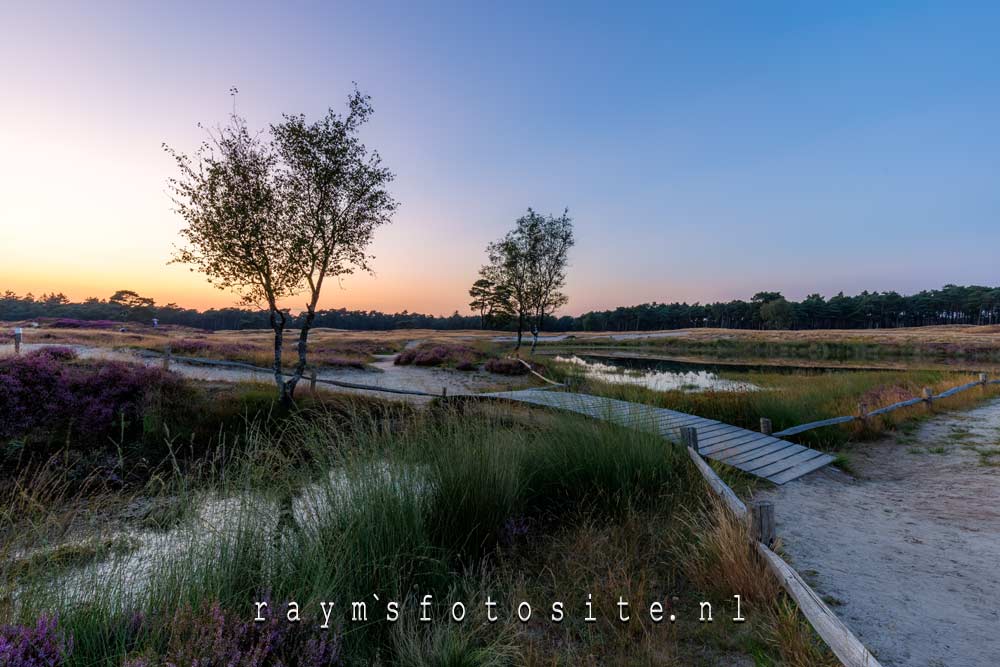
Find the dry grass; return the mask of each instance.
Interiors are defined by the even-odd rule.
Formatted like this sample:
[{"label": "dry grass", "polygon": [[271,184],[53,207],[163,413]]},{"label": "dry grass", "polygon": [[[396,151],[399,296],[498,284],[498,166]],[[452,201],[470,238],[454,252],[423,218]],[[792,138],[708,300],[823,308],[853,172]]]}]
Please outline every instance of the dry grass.
[{"label": "dry grass", "polygon": [[713,495],[706,508],[701,508],[682,517],[675,542],[682,545],[679,555],[686,575],[701,589],[724,599],[738,591],[747,609],[766,608],[778,597],[780,586],[753,549],[748,522],[736,517]]},{"label": "dry grass", "polygon": [[[958,325],[938,325],[934,326],[887,329],[825,329],[803,330],[759,330],[704,328],[673,330],[666,332],[573,332],[577,340],[586,341],[614,334],[631,333],[647,334],[657,333],[684,334],[677,337],[686,340],[712,341],[721,339],[779,343],[788,342],[823,343],[869,343],[898,344],[939,343],[978,344],[995,349],[1000,348],[1000,325],[984,326]],[[652,338],[639,340],[654,341],[658,339]]]},{"label": "dry grass", "polygon": [[765,639],[768,645],[774,647],[781,659],[781,664],[790,667],[837,667],[841,664],[815,634],[790,600],[784,599],[771,612]]}]

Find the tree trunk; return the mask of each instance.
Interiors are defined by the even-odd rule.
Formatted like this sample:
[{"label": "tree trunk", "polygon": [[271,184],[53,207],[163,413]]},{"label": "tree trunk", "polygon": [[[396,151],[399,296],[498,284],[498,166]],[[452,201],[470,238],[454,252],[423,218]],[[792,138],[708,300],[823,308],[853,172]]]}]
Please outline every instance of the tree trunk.
[{"label": "tree trunk", "polygon": [[305,319],[301,326],[297,346],[298,359],[293,372],[292,378],[285,383],[285,395],[290,402],[294,396],[294,391],[297,384],[303,377],[307,363],[307,341],[308,335],[315,318],[315,312],[316,298],[314,298],[307,307],[307,311]]},{"label": "tree trunk", "polygon": [[532,344],[530,350],[530,355],[534,354],[536,349],[539,335],[542,327],[542,323],[544,320],[544,310],[542,310],[539,315],[536,323],[532,330]]},{"label": "tree trunk", "polygon": [[282,401],[285,401],[284,390],[284,386],[282,370],[283,331],[285,326],[286,320],[284,313],[272,307],[270,314],[270,323],[274,332],[274,357],[273,364],[274,376],[279,396]]},{"label": "tree trunk", "polygon": [[523,313],[519,313],[518,317],[517,332],[517,337],[515,349],[515,352],[519,350],[521,346],[522,342],[522,338],[524,319]]}]

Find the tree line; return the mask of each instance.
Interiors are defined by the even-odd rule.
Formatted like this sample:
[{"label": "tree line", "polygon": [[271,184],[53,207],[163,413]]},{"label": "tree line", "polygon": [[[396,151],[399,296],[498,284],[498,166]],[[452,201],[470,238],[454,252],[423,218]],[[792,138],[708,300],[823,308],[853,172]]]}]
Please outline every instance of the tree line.
[{"label": "tree line", "polygon": [[[181,307],[175,303],[158,304],[152,299],[140,296],[131,290],[120,290],[107,298],[90,297],[78,302],[71,301],[62,293],[20,296],[10,290],[0,295],[0,320],[9,322],[48,319],[79,320],[81,325],[91,321],[110,321],[126,327],[130,324],[151,324],[154,317],[162,325],[175,325],[210,330],[270,329],[270,313],[266,310],[236,307],[201,310]],[[376,310],[340,309],[316,310],[313,321],[315,327],[361,330],[424,329],[452,330],[480,328],[480,317],[472,315],[460,315],[457,311],[448,317],[407,311],[387,313]],[[297,329],[307,316],[306,312],[295,314],[285,311],[287,328]]]},{"label": "tree line", "polygon": [[[544,315],[543,331],[643,331],[699,327],[755,329],[889,328],[946,324],[1000,324],[1000,287],[948,285],[939,290],[926,290],[906,297],[894,292],[866,292],[853,296],[836,295],[828,299],[814,293],[801,301],[789,301],[776,292],[760,292],[748,301],[737,300],[709,304],[651,303],[568,316]],[[38,318],[59,318],[150,323],[154,316],[163,323],[206,329],[257,329],[270,327],[268,311],[244,308],[198,310],[183,308],[172,302],[162,306],[129,290],[121,290],[105,299],[93,297],[76,303],[59,293],[19,296],[9,290],[0,296],[0,321],[20,321]],[[449,330],[487,328],[515,331],[517,324],[510,315],[501,313],[441,316],[404,311],[395,313],[341,308],[315,311],[313,326],[357,330],[426,329]],[[307,314],[287,314],[289,327],[296,328]]]},{"label": "tree line", "polygon": [[669,303],[649,303],[609,310],[588,312],[574,319],[574,331],[637,331],[704,327],[746,329],[857,329],[891,328],[951,324],[979,325],[1000,323],[1000,287],[958,286],[949,284],[938,290],[925,290],[907,297],[894,291],[880,292],[865,291],[855,296],[845,296],[842,292],[828,299],[818,294],[811,294],[800,301],[787,300],[780,292],[758,292],[749,301],[737,300],[705,304]]}]

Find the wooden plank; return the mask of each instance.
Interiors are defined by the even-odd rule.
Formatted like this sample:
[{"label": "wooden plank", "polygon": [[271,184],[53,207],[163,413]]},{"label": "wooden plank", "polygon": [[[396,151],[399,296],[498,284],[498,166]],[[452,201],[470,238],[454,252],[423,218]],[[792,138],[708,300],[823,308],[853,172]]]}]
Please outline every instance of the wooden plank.
[{"label": "wooden plank", "polygon": [[809,621],[837,658],[847,667],[881,667],[873,655],[851,632],[808,585],[801,578],[795,570],[770,549],[757,542],[756,549],[789,594],[794,599],[800,610]]},{"label": "wooden plank", "polygon": [[724,463],[736,466],[775,452],[785,448],[792,443],[783,440],[773,439],[762,446],[738,455],[730,456]]},{"label": "wooden plank", "polygon": [[683,420],[683,417],[661,410],[657,412],[656,419],[656,424],[669,424]]},{"label": "wooden plank", "polygon": [[776,437],[793,435],[820,427],[850,422],[858,418],[854,416],[843,416],[809,423],[790,428],[773,434]]},{"label": "wooden plank", "polygon": [[933,397],[935,399],[940,399],[945,398],[980,385],[982,383],[976,382],[970,383],[958,386],[943,392]]},{"label": "wooden plank", "polygon": [[733,450],[740,448],[746,448],[745,451],[749,451],[766,445],[771,442],[767,437],[761,434],[749,435],[744,434],[743,436],[725,442],[719,443],[700,453],[711,458],[720,459],[733,456]]},{"label": "wooden plank", "polygon": [[762,435],[756,439],[748,441],[716,451],[710,455],[713,459],[726,463],[733,458],[746,455],[769,446],[773,446],[774,440]]},{"label": "wooden plank", "polygon": [[[803,446],[783,441],[779,441],[771,445],[738,457],[732,457],[727,463],[748,472],[753,472],[759,468],[766,466],[803,451],[813,451]],[[738,461],[734,459],[742,459]]]},{"label": "wooden plank", "polygon": [[719,422],[697,426],[700,441],[725,432],[745,430],[737,427]]},{"label": "wooden plank", "polygon": [[697,429],[698,439],[702,453],[709,448],[720,445],[725,442],[735,437],[740,437],[752,433],[745,430],[734,427],[726,429],[715,430],[704,435],[701,429]]},{"label": "wooden plank", "polygon": [[919,404],[924,400],[921,398],[915,398],[900,402],[872,411],[867,414],[867,417],[872,417],[891,412],[895,410]]},{"label": "wooden plank", "polygon": [[770,438],[762,434],[746,431],[741,432],[743,433],[729,434],[708,440],[702,447],[702,453],[712,454],[720,450],[751,439]]},{"label": "wooden plank", "polygon": [[805,448],[796,454],[783,458],[763,467],[756,468],[753,473],[759,476],[769,478],[770,476],[792,468],[801,463],[805,463],[825,455],[812,449]]},{"label": "wooden plank", "polygon": [[681,413],[669,415],[669,419],[674,422],[678,426],[697,425],[706,421],[702,418],[690,415],[684,415]]},{"label": "wooden plank", "polygon": [[759,439],[744,442],[718,451],[710,455],[710,458],[725,463],[729,463],[729,460],[735,457],[744,455],[770,445],[768,441]]},{"label": "wooden plank", "polygon": [[780,485],[796,479],[831,463],[835,460],[831,455],[823,454],[822,456],[807,462],[768,477],[767,479],[773,483]]}]

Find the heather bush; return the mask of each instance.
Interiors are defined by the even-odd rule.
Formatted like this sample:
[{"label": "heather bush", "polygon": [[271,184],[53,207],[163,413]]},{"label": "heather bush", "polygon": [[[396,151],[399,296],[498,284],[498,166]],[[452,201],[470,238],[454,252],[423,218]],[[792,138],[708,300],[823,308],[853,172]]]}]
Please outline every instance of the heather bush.
[{"label": "heather bush", "polygon": [[429,367],[453,367],[459,370],[474,370],[485,356],[483,353],[469,346],[464,345],[440,343],[425,343],[418,346],[404,350],[394,360],[395,365],[413,365]]},{"label": "heather bush", "polygon": [[41,615],[34,625],[9,625],[0,627],[0,667],[62,667],[72,652],[72,641],[59,629],[56,617]]},{"label": "heather bush", "polygon": [[528,368],[517,359],[505,358],[495,358],[487,361],[484,368],[489,372],[504,375],[513,376],[528,374]]},{"label": "heather bush", "polygon": [[184,385],[180,377],[157,368],[114,361],[102,361],[91,363],[74,363],[76,354],[68,348],[48,347],[23,355],[0,360],[0,441],[17,439],[30,443],[68,442],[81,447],[104,444],[112,433],[119,435],[126,429],[133,435],[151,426],[148,418],[152,411],[162,406],[165,397],[184,393]]},{"label": "heather bush", "polygon": [[51,328],[70,329],[78,329],[82,328],[89,329],[115,329],[121,327],[123,323],[106,320],[83,320],[71,318],[59,318],[51,320],[40,320],[44,325]]},{"label": "heather bush", "polygon": [[198,610],[186,605],[177,611],[169,625],[170,639],[164,652],[158,656],[143,655],[126,662],[127,667],[171,667],[239,665],[243,667],[280,667],[296,665],[300,667],[322,667],[342,664],[339,638],[334,631],[312,631],[287,623],[281,615],[274,615],[265,622],[255,623],[252,619],[225,612],[218,602],[203,604]]}]

